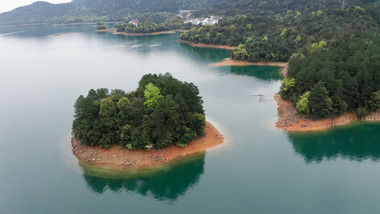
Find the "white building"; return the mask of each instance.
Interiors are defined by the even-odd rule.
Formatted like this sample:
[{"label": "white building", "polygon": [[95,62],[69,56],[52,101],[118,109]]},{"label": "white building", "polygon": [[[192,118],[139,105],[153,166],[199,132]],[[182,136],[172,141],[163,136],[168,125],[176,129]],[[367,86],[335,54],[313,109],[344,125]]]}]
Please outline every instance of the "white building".
[{"label": "white building", "polygon": [[188,19],[183,22],[185,23],[189,23],[189,22],[193,24],[193,25],[197,25],[201,24],[202,26],[209,25],[213,25],[218,24],[219,20],[220,20],[223,18],[219,16],[212,16],[209,18],[198,18]]},{"label": "white building", "polygon": [[138,27],[139,23],[139,21],[137,20],[132,20],[128,22],[130,23],[128,24],[132,24],[136,27]]}]

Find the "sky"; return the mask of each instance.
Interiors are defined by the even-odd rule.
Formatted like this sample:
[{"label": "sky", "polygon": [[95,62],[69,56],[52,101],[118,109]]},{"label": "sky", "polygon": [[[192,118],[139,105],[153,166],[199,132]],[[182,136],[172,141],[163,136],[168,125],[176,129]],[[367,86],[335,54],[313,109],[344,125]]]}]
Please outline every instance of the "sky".
[{"label": "sky", "polygon": [[[12,10],[18,7],[28,5],[33,3],[34,2],[39,1],[37,0],[0,0],[0,13]],[[46,1],[52,3],[64,3],[71,2],[71,0],[43,0],[41,1]]]}]

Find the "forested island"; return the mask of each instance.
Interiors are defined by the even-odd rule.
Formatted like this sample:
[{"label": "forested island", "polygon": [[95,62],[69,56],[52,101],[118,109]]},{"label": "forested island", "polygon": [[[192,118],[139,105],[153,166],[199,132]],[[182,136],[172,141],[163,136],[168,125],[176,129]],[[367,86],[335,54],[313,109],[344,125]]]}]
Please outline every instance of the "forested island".
[{"label": "forested island", "polygon": [[86,97],[80,96],[75,103],[75,119],[73,123],[73,138],[72,142],[74,154],[82,161],[115,167],[126,166],[141,167],[165,163],[181,157],[205,151],[206,149],[222,143],[225,138],[210,124],[206,124],[205,115],[198,89],[194,84],[177,80],[167,73],[163,75],[148,74],[143,76],[136,91],[128,93],[116,88],[110,92],[106,89],[90,90]]}]

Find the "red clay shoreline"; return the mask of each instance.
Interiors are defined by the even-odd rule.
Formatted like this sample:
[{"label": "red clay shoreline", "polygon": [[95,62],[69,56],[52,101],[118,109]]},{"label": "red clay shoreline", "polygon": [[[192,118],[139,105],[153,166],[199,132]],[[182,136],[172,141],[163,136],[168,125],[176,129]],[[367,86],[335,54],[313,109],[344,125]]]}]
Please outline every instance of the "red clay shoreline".
[{"label": "red clay shoreline", "polygon": [[74,154],[78,159],[80,163],[84,163],[106,168],[119,169],[146,169],[153,168],[169,164],[187,157],[204,152],[208,149],[214,147],[223,143],[225,139],[224,136],[210,123],[208,121],[205,129],[206,133],[206,136],[195,140],[185,147],[171,146],[164,149],[140,150],[128,150],[119,145],[114,145],[109,149],[103,149],[98,146],[86,146],[81,144],[79,140],[73,137],[71,142],[72,146],[72,150]]},{"label": "red clay shoreline", "polygon": [[333,127],[345,125],[348,125],[353,122],[358,121],[369,121],[376,122],[380,121],[380,109],[370,114],[363,119],[359,119],[355,113],[347,113],[336,118],[328,118],[316,120],[307,119],[300,116],[298,114],[292,103],[289,101],[282,99],[278,92],[274,97],[279,109],[280,113],[278,120],[276,123],[276,127],[287,131],[294,132],[322,131],[326,130]]},{"label": "red clay shoreline", "polygon": [[188,44],[195,47],[208,48],[216,48],[230,50],[234,50],[238,47],[236,46],[219,45],[210,44],[200,43],[194,43],[187,41],[183,40],[179,40],[179,42],[184,44]]}]

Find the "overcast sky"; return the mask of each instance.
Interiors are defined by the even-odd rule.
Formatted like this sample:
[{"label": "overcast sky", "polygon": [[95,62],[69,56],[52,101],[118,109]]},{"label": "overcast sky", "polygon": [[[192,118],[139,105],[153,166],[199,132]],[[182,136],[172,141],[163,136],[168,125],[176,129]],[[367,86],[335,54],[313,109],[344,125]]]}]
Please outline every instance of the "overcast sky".
[{"label": "overcast sky", "polygon": [[[18,7],[28,5],[33,3],[34,2],[39,1],[37,0],[0,0],[0,13],[3,12],[12,10]],[[71,2],[71,0],[44,0],[51,3],[62,3]]]}]

